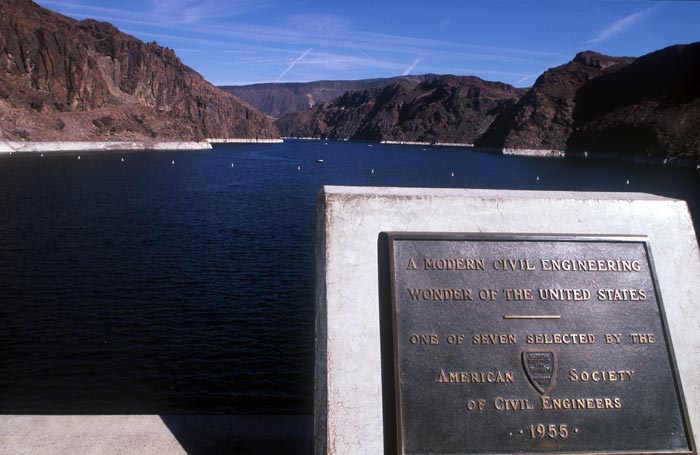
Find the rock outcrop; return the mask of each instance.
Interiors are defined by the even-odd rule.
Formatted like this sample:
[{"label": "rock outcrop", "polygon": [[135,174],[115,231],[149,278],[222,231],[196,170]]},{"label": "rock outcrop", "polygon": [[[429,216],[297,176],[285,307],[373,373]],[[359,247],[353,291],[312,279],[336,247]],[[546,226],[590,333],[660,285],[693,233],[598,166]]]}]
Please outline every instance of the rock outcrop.
[{"label": "rock outcrop", "polygon": [[526,149],[565,150],[568,138],[574,129],[574,120],[573,116],[577,91],[591,80],[606,73],[613,72],[629,64],[634,59],[611,57],[589,51],[578,53],[571,62],[548,70],[538,77],[534,85],[515,105],[501,113],[481,138],[477,141],[477,145],[490,147]]},{"label": "rock outcrop", "polygon": [[28,0],[0,0],[0,138],[12,140],[51,141],[55,140],[102,141],[118,140],[189,141],[212,137],[229,138],[272,138],[280,136],[276,129],[265,116],[239,100],[208,83],[196,72],[182,63],[172,50],[153,43],[147,44],[121,32],[108,23],[91,20],[76,21],[45,9]]},{"label": "rock outcrop", "polygon": [[386,87],[350,92],[305,112],[287,115],[278,120],[276,124],[284,136],[397,141],[471,143],[483,133],[498,114],[513,104],[520,98],[522,91],[504,83],[488,82],[475,77],[432,76],[420,82],[401,80]]},{"label": "rock outcrop", "polygon": [[626,67],[591,80],[575,93],[574,130],[567,142],[567,150],[609,155],[620,157],[633,154],[657,157],[697,160],[700,156],[700,43],[672,46],[640,57]]},{"label": "rock outcrop", "polygon": [[572,154],[613,158],[628,158],[677,159],[691,162],[700,159],[700,43],[667,47],[635,59],[610,57],[592,52],[581,52],[573,61],[545,72],[519,102],[499,115],[488,130],[475,144],[481,146],[532,151],[557,150]]}]

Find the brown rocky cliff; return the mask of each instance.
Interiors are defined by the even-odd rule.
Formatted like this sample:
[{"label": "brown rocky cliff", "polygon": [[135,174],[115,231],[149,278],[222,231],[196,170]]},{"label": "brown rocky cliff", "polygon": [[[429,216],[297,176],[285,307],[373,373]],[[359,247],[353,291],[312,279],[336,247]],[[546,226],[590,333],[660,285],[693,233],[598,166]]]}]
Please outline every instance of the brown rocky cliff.
[{"label": "brown rocky cliff", "polygon": [[197,73],[182,63],[171,50],[152,43],[147,44],[120,32],[110,24],[91,20],[76,21],[47,10],[28,0],[0,0],[0,137],[8,139],[51,140],[200,140],[208,137],[227,138],[278,138],[278,132],[266,117],[239,100],[208,83]]}]

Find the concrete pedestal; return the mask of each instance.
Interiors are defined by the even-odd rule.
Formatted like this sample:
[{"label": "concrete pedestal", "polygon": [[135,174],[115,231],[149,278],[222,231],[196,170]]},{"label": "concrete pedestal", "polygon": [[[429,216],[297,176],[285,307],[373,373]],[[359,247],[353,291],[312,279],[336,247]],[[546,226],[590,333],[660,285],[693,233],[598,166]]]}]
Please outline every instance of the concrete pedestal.
[{"label": "concrete pedestal", "polygon": [[700,428],[700,316],[700,257],[693,227],[685,202],[646,194],[390,188],[325,187],[319,197],[317,212],[317,277],[315,428],[315,446],[317,454],[378,454],[384,451],[380,341],[378,271],[378,235],[382,231],[528,233],[620,235],[647,235],[652,249],[657,275],[692,426],[695,430],[697,447]]}]

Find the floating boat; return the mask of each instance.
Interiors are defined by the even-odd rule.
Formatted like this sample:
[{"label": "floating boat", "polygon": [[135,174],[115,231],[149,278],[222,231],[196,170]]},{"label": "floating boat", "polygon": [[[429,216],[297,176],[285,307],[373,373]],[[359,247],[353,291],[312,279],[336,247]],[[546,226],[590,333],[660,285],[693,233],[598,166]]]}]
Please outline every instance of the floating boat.
[{"label": "floating boat", "polygon": [[318,159],[317,158],[316,163],[320,163],[319,164],[324,162],[324,160],[322,159]]}]

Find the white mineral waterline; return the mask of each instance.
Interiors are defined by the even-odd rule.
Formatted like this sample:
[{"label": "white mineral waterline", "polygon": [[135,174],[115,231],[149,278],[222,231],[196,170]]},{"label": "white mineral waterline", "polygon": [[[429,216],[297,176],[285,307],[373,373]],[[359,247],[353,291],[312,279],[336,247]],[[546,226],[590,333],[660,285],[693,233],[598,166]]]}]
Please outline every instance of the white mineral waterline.
[{"label": "white mineral waterline", "polygon": [[544,149],[530,149],[508,148],[502,149],[502,154],[505,155],[526,156],[533,157],[564,157],[566,152],[562,150]]},{"label": "white mineral waterline", "polygon": [[271,139],[253,138],[209,138],[206,142],[213,143],[274,143],[282,143],[284,139],[280,138]]},{"label": "white mineral waterline", "polygon": [[379,142],[383,144],[408,145],[418,145],[439,146],[462,147],[474,147],[474,144],[470,143],[462,143],[440,142],[436,142],[414,141],[398,141],[384,140]]},{"label": "white mineral waterline", "polygon": [[116,141],[104,142],[91,142],[77,141],[55,142],[32,142],[0,141],[0,154],[22,153],[43,152],[41,153],[56,152],[77,152],[135,150],[204,150],[213,148],[209,142],[143,142],[139,141],[125,142]]}]

